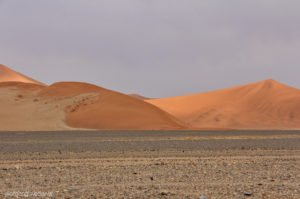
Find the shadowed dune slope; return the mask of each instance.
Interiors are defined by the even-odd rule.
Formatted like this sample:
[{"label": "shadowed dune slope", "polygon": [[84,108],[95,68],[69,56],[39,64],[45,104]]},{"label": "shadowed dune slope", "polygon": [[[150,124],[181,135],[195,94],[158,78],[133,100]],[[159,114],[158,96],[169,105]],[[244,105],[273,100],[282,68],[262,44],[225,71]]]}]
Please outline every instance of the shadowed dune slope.
[{"label": "shadowed dune slope", "polygon": [[65,110],[66,114],[66,123],[70,126],[76,128],[101,129],[119,129],[127,130],[135,129],[133,130],[148,129],[179,129],[184,127],[177,119],[156,107],[152,105],[124,94],[102,88],[91,84],[71,82],[63,82],[61,83],[57,83],[43,89],[39,94],[45,97],[73,98]]},{"label": "shadowed dune slope", "polygon": [[19,73],[9,68],[8,67],[1,64],[0,65],[0,82],[17,82],[30,83],[42,85],[44,84],[33,79]]},{"label": "shadowed dune slope", "polygon": [[240,129],[289,129],[300,128],[300,90],[285,85],[271,79],[242,86],[205,93],[192,95],[150,100],[145,100],[148,102],[156,106],[182,120],[186,122],[195,128],[216,127],[220,127]]}]

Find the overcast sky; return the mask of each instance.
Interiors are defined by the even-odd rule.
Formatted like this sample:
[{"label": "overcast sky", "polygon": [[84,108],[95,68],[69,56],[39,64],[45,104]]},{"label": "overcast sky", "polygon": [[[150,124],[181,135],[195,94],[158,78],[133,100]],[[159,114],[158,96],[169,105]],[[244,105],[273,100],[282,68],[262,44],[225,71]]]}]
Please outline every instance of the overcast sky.
[{"label": "overcast sky", "polygon": [[271,78],[300,88],[300,0],[136,0],[0,0],[0,62],[36,79],[49,84],[54,82],[67,80],[88,82],[126,93],[138,93],[151,97],[159,97],[179,95],[204,91]]}]

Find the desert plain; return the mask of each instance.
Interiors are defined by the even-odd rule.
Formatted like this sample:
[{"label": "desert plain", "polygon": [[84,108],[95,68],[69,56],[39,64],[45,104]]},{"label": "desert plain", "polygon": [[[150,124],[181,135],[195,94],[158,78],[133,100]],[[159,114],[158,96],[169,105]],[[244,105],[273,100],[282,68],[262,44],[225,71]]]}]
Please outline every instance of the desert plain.
[{"label": "desert plain", "polygon": [[296,199],[300,198],[300,131],[216,131],[206,132],[184,131],[154,131],[114,131],[110,132],[86,131],[65,131],[61,132],[4,132],[0,133],[1,150],[0,155],[0,198],[14,198],[8,194],[19,192],[19,198],[24,198],[24,193],[30,194],[38,192],[48,193],[47,198],[166,198],[193,198],[223,199],[260,198],[273,199],[281,198]]}]

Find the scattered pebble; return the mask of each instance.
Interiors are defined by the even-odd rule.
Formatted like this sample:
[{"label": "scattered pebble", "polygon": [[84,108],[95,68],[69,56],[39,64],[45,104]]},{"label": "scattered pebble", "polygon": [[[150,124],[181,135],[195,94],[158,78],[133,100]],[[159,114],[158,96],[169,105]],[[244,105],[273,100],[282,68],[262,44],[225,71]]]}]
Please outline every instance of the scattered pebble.
[{"label": "scattered pebble", "polygon": [[205,196],[200,196],[199,199],[209,199]]},{"label": "scattered pebble", "polygon": [[163,191],[159,194],[163,196],[168,195],[168,192],[167,191]]},{"label": "scattered pebble", "polygon": [[244,196],[252,196],[252,192],[244,192]]}]

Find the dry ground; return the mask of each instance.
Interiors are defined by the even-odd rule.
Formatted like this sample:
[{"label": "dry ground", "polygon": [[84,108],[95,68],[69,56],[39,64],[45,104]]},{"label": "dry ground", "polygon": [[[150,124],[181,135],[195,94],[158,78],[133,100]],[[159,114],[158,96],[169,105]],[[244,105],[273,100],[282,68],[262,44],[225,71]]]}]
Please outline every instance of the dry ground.
[{"label": "dry ground", "polygon": [[[242,132],[50,132],[22,133],[18,132],[0,133],[0,198],[16,198],[16,195],[31,198],[161,198],[206,198],[220,198],[238,199],[245,198],[300,199],[300,132],[295,131],[283,132],[264,132],[244,131]],[[48,193],[47,197],[41,196],[35,197],[34,193]]]}]

